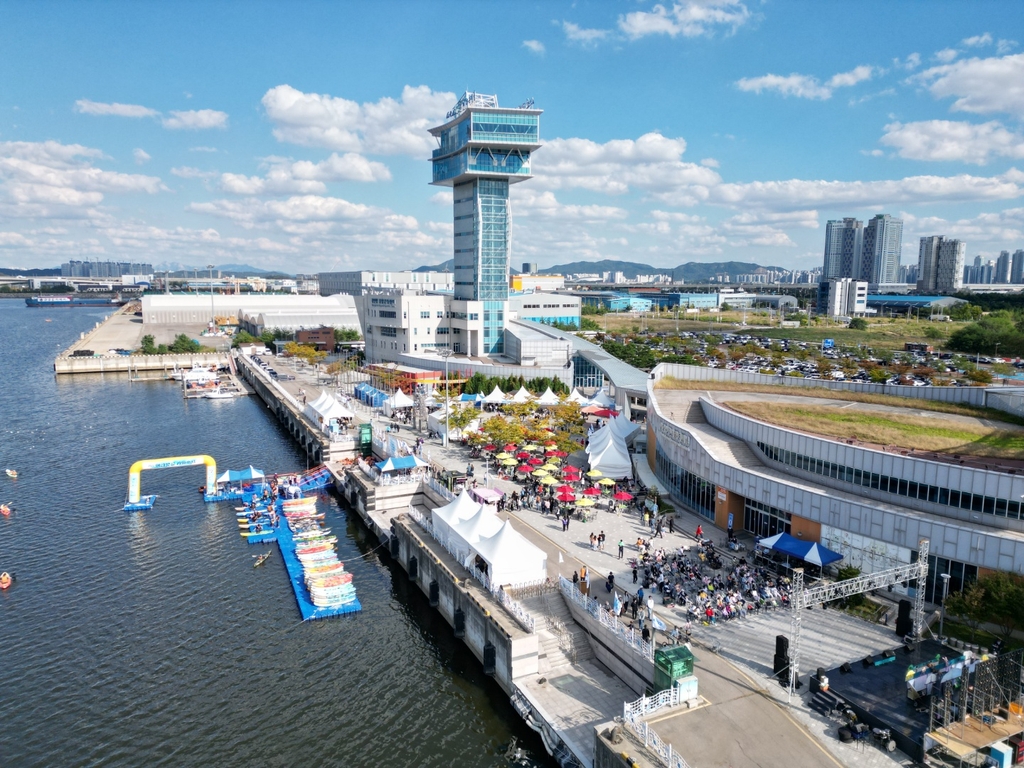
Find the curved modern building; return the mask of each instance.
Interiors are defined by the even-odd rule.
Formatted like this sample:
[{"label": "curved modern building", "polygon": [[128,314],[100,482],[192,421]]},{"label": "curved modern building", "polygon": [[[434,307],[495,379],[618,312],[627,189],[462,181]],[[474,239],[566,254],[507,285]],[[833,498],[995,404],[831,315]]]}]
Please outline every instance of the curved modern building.
[{"label": "curved modern building", "polygon": [[[898,450],[796,431],[754,419],[728,406],[737,399],[784,402],[792,396],[735,391],[715,391],[715,383],[780,384],[778,377],[675,365],[659,365],[648,380],[648,460],[657,477],[684,506],[718,526],[765,537],[783,531],[842,553],[846,562],[871,572],[916,561],[918,540],[930,539],[930,565],[925,597],[930,602],[941,596],[940,573],[951,573],[950,592],[960,590],[964,580],[994,570],[1024,573],[1024,472],[1009,462],[995,462],[975,457]],[[1005,394],[977,388],[920,388],[788,379],[795,403],[807,403],[816,386],[905,395],[910,408],[915,397],[1014,407]],[[665,377],[706,380],[706,390],[682,389],[659,385]],[[941,413],[928,412],[929,417],[950,418]]]}]

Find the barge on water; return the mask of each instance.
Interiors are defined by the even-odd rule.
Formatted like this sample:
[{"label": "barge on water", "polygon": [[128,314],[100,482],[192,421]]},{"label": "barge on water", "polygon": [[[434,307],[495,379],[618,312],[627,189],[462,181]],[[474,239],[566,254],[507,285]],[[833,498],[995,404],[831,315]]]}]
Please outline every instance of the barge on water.
[{"label": "barge on water", "polygon": [[129,300],[119,296],[111,297],[83,297],[64,295],[38,295],[24,299],[28,307],[117,307],[127,304]]}]

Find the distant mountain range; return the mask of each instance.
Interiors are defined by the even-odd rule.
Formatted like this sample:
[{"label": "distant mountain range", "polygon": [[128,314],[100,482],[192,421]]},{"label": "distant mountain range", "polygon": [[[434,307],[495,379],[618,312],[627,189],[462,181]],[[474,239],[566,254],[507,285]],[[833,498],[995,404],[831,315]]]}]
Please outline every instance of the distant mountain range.
[{"label": "distant mountain range", "polygon": [[[705,282],[718,275],[727,275],[734,280],[737,275],[753,273],[762,268],[760,264],[734,261],[722,262],[690,262],[672,268],[657,267],[642,263],[612,260],[582,261],[562,264],[539,270],[540,274],[574,274],[585,273],[622,272],[626,279],[635,279],[637,275],[668,274],[677,282],[696,283]],[[763,268],[769,270],[781,270],[785,268],[768,266]]]},{"label": "distant mountain range", "polygon": [[437,265],[426,265],[418,267],[413,270],[415,272],[451,272],[454,268],[454,259],[450,259]]},{"label": "distant mountain range", "polygon": [[7,268],[0,268],[0,275],[14,277],[18,276],[31,277],[47,277],[60,275],[61,271],[60,268],[27,269]]}]

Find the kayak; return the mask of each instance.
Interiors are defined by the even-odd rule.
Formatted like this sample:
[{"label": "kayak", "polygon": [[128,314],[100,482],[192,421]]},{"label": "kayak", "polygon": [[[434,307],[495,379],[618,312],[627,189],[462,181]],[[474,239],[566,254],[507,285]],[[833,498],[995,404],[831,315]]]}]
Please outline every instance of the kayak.
[{"label": "kayak", "polygon": [[259,556],[254,563],[254,569],[264,564],[271,555],[272,554],[272,550],[264,553]]},{"label": "kayak", "polygon": [[306,576],[323,576],[343,572],[344,570],[344,564],[340,562],[335,562],[327,564],[303,569]]},{"label": "kayak", "polygon": [[253,531],[242,531],[240,536],[246,537],[259,536],[270,535],[274,535],[277,533],[272,529],[267,529],[259,532]]}]

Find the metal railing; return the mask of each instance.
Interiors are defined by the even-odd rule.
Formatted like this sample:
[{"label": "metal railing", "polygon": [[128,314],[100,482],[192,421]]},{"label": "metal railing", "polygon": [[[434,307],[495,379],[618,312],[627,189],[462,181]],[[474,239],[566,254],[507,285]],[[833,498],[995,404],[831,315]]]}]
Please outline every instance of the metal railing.
[{"label": "metal railing", "polygon": [[357,458],[357,465],[366,477],[375,482],[380,476],[380,472],[374,467],[366,462],[361,458]]},{"label": "metal railing", "polygon": [[513,584],[508,586],[506,592],[512,597],[517,600],[522,600],[531,598],[558,591],[558,584],[549,578],[545,578],[538,580]]},{"label": "metal railing", "polygon": [[637,701],[624,703],[624,718],[632,717],[636,719],[640,719],[662,708],[676,706],[682,703],[679,686],[673,686],[652,696],[643,696]]},{"label": "metal railing", "polygon": [[431,475],[424,479],[427,485],[438,493],[444,498],[449,501],[453,501],[457,498],[451,491],[433,477]]},{"label": "metal railing", "polygon": [[[525,631],[532,634],[536,632],[536,621],[526,608],[502,589],[501,585],[492,584],[490,577],[470,563],[467,568],[475,579],[490,593]],[[431,523],[419,510],[411,506],[406,510],[410,517],[415,521],[426,531],[457,561],[461,564],[465,563],[471,553],[453,549],[447,539],[439,536]]]},{"label": "metal railing", "polygon": [[562,594],[569,600],[585,610],[620,641],[632,651],[642,656],[645,660],[653,661],[654,655],[653,645],[644,641],[639,633],[625,626],[596,600],[583,595],[573,583],[564,577],[559,577],[559,584]]},{"label": "metal railing", "polygon": [[662,764],[668,768],[691,768],[687,762],[675,751],[671,744],[660,737],[656,731],[652,730],[647,722],[633,715],[630,710],[631,705],[625,704],[624,709],[623,722],[627,727],[642,743],[644,748]]}]

